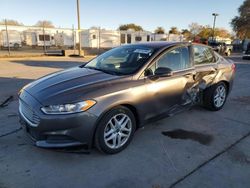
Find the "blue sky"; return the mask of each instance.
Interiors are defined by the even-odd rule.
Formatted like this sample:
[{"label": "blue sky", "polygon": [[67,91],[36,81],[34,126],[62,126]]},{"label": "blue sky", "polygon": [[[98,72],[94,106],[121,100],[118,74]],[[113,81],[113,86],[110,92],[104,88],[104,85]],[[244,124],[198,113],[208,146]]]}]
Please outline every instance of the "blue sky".
[{"label": "blue sky", "polygon": [[[80,0],[81,22],[81,26],[83,29],[93,26],[101,26],[102,28],[115,29],[121,24],[128,23],[135,23],[141,25],[146,30],[153,31],[157,26],[161,26],[168,30],[172,26],[176,26],[181,29],[188,28],[189,23],[196,22],[205,25],[212,25],[213,21],[211,14],[215,12],[220,14],[217,21],[216,26],[231,30],[229,22],[237,14],[237,10],[244,0],[149,0]],[[18,20],[26,25],[33,25],[39,20],[50,20],[58,27],[67,27],[71,28],[73,24],[77,27],[76,6],[76,0],[0,0],[0,20],[5,18]]]}]

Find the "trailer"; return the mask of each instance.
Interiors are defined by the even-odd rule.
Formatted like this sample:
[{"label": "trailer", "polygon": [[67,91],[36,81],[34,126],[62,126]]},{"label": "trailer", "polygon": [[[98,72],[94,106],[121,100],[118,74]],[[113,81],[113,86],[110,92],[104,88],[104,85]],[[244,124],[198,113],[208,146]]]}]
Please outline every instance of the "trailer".
[{"label": "trailer", "polygon": [[135,31],[132,29],[131,29],[124,31],[120,31],[120,43],[123,44],[139,43],[152,41],[151,32],[145,31]]},{"label": "trailer", "polygon": [[74,47],[75,41],[75,33],[70,34],[62,32],[61,33],[57,32],[58,33],[54,34],[54,40],[55,46],[62,47],[70,48]]},{"label": "trailer", "polygon": [[37,46],[44,46],[49,47],[53,45],[54,41],[53,42],[54,38],[53,35],[52,37],[50,33],[37,32],[36,34],[37,42]]},{"label": "trailer", "polygon": [[44,32],[40,30],[27,30],[23,32],[24,38],[24,43],[25,45],[34,47],[39,46],[44,46],[44,45],[48,47],[52,46],[54,43],[54,37],[48,32]]},{"label": "trailer", "polygon": [[17,49],[22,47],[22,36],[20,32],[13,30],[8,30],[8,32],[5,31],[7,30],[1,30],[0,35],[0,47],[3,48],[8,48],[8,47],[12,48]]},{"label": "trailer", "polygon": [[25,45],[35,47],[37,45],[37,41],[36,32],[32,31],[25,31],[23,32],[24,38],[24,43]]},{"label": "trailer", "polygon": [[81,42],[83,47],[96,48],[112,48],[120,45],[120,33],[119,31],[100,29],[88,29],[90,30],[85,30],[81,32]]}]

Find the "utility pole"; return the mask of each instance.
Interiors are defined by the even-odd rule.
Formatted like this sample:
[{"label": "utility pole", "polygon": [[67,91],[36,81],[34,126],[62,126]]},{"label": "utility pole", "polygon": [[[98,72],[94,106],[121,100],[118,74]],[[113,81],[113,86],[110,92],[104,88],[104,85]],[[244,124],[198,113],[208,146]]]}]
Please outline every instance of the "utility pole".
[{"label": "utility pole", "polygon": [[43,38],[44,42],[43,40],[44,44],[44,54],[46,54],[46,48],[45,35],[45,25],[43,20]]},{"label": "utility pole", "polygon": [[79,50],[78,48],[79,52],[79,56],[83,55],[81,53],[81,34],[80,19],[80,2],[79,1],[81,0],[77,0],[77,12],[78,26],[78,30],[79,44]]},{"label": "utility pole", "polygon": [[75,48],[76,50],[75,45],[76,41],[75,36],[75,32],[74,23],[72,26],[72,37],[73,41],[72,39],[73,45],[74,53],[75,55]]},{"label": "utility pole", "polygon": [[101,39],[101,29],[102,28],[98,27],[98,49],[100,53],[100,49]]},{"label": "utility pole", "polygon": [[5,19],[6,35],[8,47],[8,53],[10,57],[10,50],[9,37],[8,33],[7,20]]},{"label": "utility pole", "polygon": [[214,16],[213,28],[212,41],[214,41],[215,33],[215,29],[216,17],[220,15],[216,13],[213,13],[212,16]]}]

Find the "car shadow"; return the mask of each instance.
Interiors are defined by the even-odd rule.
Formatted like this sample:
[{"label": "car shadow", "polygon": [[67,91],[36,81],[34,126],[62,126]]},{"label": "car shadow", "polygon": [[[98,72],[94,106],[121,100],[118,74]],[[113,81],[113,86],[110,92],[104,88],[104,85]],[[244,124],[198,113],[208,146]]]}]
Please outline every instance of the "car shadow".
[{"label": "car shadow", "polygon": [[13,78],[0,77],[0,103],[4,102],[7,99],[12,96],[14,101],[15,100],[16,100],[19,92],[21,88],[32,81],[34,80],[32,79],[26,79],[11,77]]}]

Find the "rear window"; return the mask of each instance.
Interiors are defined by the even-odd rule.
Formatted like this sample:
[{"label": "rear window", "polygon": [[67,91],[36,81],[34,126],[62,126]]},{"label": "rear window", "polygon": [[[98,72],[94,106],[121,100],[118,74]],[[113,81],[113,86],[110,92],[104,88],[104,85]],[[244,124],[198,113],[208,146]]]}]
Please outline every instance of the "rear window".
[{"label": "rear window", "polygon": [[193,45],[194,57],[194,61],[195,65],[206,64],[213,63],[215,62],[215,58],[213,52],[210,48],[205,46],[195,45],[194,47]]}]

